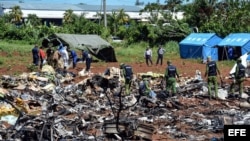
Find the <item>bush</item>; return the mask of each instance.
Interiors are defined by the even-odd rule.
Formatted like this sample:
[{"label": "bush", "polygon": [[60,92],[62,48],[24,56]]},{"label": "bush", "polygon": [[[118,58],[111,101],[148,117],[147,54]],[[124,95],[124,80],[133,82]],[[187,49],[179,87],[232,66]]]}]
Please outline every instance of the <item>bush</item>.
[{"label": "bush", "polygon": [[38,69],[38,67],[32,64],[28,64],[30,65],[27,65],[27,69],[31,72],[37,71]]},{"label": "bush", "polygon": [[179,46],[178,42],[174,41],[171,41],[167,42],[164,46],[166,50],[166,53],[171,54],[179,54]]},{"label": "bush", "polygon": [[4,59],[2,58],[0,58],[0,65],[4,65]]}]

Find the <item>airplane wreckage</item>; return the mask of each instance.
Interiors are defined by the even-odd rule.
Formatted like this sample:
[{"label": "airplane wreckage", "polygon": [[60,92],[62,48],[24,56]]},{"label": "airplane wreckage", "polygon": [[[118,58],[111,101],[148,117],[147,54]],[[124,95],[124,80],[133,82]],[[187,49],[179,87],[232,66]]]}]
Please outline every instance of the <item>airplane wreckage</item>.
[{"label": "airplane wreckage", "polygon": [[[250,125],[250,111],[249,87],[245,87],[243,95],[240,99],[237,94],[233,95],[227,93],[228,85],[222,82],[219,88],[219,99],[208,100],[207,85],[205,81],[201,79],[199,70],[196,70],[196,76],[189,78],[181,77],[177,85],[178,93],[172,96],[165,92],[163,74],[156,74],[151,72],[145,73],[139,73],[134,76],[130,95],[125,95],[123,78],[121,77],[119,68],[111,67],[107,73],[100,74],[86,75],[82,72],[78,74],[83,76],[83,80],[74,84],[74,78],[77,74],[60,70],[54,70],[51,66],[45,65],[41,72],[24,73],[18,76],[3,75],[1,78],[0,93],[0,140],[12,140],[47,141],[58,140],[62,141],[69,140],[169,140],[223,140],[223,129],[224,125]],[[156,94],[156,100],[152,100],[150,96],[143,96],[138,93],[139,85],[143,78],[147,78],[151,86],[151,90]]]}]

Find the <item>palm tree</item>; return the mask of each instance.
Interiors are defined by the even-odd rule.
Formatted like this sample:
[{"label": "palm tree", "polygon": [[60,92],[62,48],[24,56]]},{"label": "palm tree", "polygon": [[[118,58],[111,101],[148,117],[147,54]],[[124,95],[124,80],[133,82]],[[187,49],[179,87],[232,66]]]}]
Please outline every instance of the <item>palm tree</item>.
[{"label": "palm tree", "polygon": [[37,16],[36,14],[28,14],[27,21],[27,23],[31,25],[32,26],[37,26],[41,25],[41,21]]},{"label": "palm tree", "polygon": [[16,24],[21,24],[22,20],[22,16],[23,14],[20,7],[18,6],[14,6],[10,12],[10,13],[12,20],[11,21]]},{"label": "palm tree", "polygon": [[162,9],[161,5],[160,5],[157,3],[150,3],[152,4],[147,4],[144,8],[144,9],[139,12],[149,12],[151,16],[150,22],[153,24],[157,24],[159,20],[159,14]]},{"label": "palm tree", "polygon": [[118,14],[117,15],[118,24],[121,25],[127,24],[129,21],[129,15],[125,13],[124,9],[120,9]]},{"label": "palm tree", "polygon": [[69,9],[65,11],[63,19],[63,23],[67,24],[71,24],[74,23],[76,15],[73,13],[73,10]]},{"label": "palm tree", "polygon": [[117,17],[117,13],[114,11],[112,11],[112,13],[108,15],[107,16],[108,24],[108,28],[109,26],[112,34],[113,32],[116,36],[116,31],[118,26],[117,22],[118,23]]},{"label": "palm tree", "polygon": [[179,4],[182,4],[182,0],[165,0],[165,3],[167,3],[165,7],[167,8],[165,9],[169,9],[172,13],[175,12],[176,12],[177,7],[181,5]]}]

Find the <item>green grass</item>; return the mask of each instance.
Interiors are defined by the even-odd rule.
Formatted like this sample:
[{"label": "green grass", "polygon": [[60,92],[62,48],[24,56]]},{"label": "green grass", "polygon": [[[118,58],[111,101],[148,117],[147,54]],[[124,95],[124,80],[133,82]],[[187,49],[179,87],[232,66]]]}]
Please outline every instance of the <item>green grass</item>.
[{"label": "green grass", "polygon": [[7,63],[12,62],[13,64],[11,65],[15,65],[17,61],[21,61],[25,63],[31,58],[31,50],[33,47],[34,46],[26,43],[15,41],[1,41],[0,44],[0,52],[2,52],[2,53],[7,55],[5,56],[1,56],[0,61],[0,66],[5,66],[10,64]]},{"label": "green grass", "polygon": [[25,44],[21,42],[4,41],[3,41],[1,41],[0,46],[0,51],[7,52],[11,57],[11,53],[16,52],[20,52],[22,54],[26,54],[27,56],[27,53],[30,53],[32,48],[33,48],[33,45]]},{"label": "green grass", "polygon": [[[25,66],[29,69],[33,70],[34,68],[28,65],[32,62],[32,56],[31,51],[33,47],[33,45],[28,43],[25,43],[21,41],[1,41],[0,44],[0,53],[4,51],[5,56],[0,56],[0,68],[7,66],[11,63],[11,65],[23,64]],[[129,45],[128,46],[126,42],[121,42],[123,43],[116,43],[112,44],[115,50],[116,55],[118,62],[122,62],[126,63],[131,62],[141,63],[145,61],[144,58],[144,54],[145,50],[148,46],[148,43],[144,42],[137,43]],[[180,58],[179,51],[179,46],[177,42],[173,41],[169,41],[169,42],[163,45],[163,46],[166,51],[164,58],[168,60],[171,59]],[[218,63],[220,67],[227,66],[231,67],[236,63],[233,61],[219,61]],[[153,53],[153,61],[157,56],[157,51],[158,47],[154,46],[152,49]],[[186,59],[195,63],[200,63],[203,61],[200,59]],[[99,61],[100,65],[104,65],[103,61]]]},{"label": "green grass", "polygon": [[237,61],[229,60],[225,60],[223,61],[219,61],[218,64],[220,68],[223,68],[225,66],[233,67],[236,62]]},{"label": "green grass", "polygon": [[5,59],[6,58],[0,57],[0,66],[3,65],[4,65]]}]

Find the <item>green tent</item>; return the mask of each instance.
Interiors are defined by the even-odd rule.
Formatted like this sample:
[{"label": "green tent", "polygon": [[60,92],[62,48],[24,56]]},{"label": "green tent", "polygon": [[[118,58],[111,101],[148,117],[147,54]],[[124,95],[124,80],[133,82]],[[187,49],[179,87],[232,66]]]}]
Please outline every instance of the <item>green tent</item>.
[{"label": "green tent", "polygon": [[71,48],[74,48],[82,50],[86,50],[92,54],[92,55],[101,60],[103,60],[107,62],[117,62],[114,50],[112,46],[106,41],[99,36],[97,35],[88,34],[84,35],[76,34],[61,34],[57,33],[43,39],[42,41],[42,45],[45,47],[51,46],[56,47],[57,47],[61,44],[65,45]]}]

